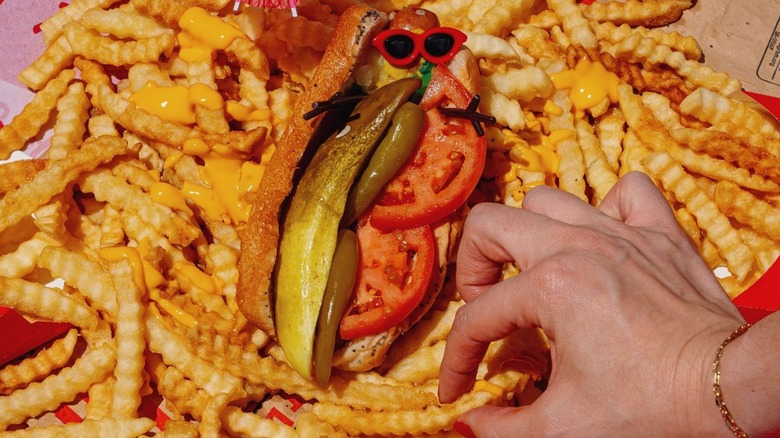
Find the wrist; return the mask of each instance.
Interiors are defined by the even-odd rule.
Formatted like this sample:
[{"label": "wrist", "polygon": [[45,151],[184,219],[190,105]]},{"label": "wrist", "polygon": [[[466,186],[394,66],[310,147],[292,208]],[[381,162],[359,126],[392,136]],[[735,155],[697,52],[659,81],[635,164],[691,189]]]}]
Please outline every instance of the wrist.
[{"label": "wrist", "polygon": [[774,339],[776,335],[763,324],[757,324],[746,333],[735,340],[724,349],[721,365],[720,387],[724,399],[727,403],[728,409],[737,424],[747,435],[752,437],[764,435],[773,431],[777,431],[780,426],[780,419],[777,415],[778,397],[778,386],[780,382],[780,374],[777,370],[777,353],[769,342],[765,342],[767,336]]}]

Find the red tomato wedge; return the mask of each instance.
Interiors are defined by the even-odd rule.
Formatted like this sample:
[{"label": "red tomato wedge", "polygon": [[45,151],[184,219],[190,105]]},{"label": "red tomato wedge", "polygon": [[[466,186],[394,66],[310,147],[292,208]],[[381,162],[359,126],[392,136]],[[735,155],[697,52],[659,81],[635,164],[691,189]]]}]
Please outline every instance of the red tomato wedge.
[{"label": "red tomato wedge", "polygon": [[434,237],[431,229],[428,225],[407,229],[384,232],[372,226],[369,217],[364,216],[359,222],[356,232],[359,246],[359,266],[356,284],[351,302],[344,315],[340,324],[340,336],[344,339],[351,339],[383,332],[403,321],[421,301],[425,294],[433,271],[434,259]]},{"label": "red tomato wedge", "polygon": [[384,229],[411,228],[434,222],[447,216],[463,205],[478,183],[485,164],[487,143],[485,136],[478,136],[470,120],[446,117],[439,111],[439,107],[450,106],[465,108],[473,96],[444,65],[435,68],[420,105],[427,113],[420,142],[412,156],[378,195],[372,215],[372,225]]}]

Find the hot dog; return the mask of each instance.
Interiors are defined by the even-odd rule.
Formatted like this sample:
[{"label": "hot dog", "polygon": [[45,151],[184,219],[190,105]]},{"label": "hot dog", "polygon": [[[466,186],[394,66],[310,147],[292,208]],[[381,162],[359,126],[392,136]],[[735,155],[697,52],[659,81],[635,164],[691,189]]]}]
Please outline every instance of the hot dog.
[{"label": "hot dog", "polygon": [[242,236],[242,249],[239,263],[238,304],[247,319],[278,339],[292,367],[305,377],[327,383],[331,365],[350,370],[366,370],[380,365],[390,344],[429,310],[442,286],[450,257],[458,237],[463,207],[483,168],[486,148],[480,122],[491,119],[477,112],[477,67],[473,55],[462,44],[466,36],[453,29],[440,28],[433,12],[416,9],[405,9],[389,16],[362,5],[345,10],[312,80],[296,102],[293,118],[279,143],[253,201],[252,213]]}]

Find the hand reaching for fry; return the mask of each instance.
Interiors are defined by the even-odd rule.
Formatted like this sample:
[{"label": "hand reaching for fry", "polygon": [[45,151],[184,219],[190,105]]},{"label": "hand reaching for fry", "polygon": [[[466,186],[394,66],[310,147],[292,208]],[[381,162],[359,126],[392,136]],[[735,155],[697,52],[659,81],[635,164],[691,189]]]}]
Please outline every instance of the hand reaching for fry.
[{"label": "hand reaching for fry", "polygon": [[[478,363],[489,342],[503,337],[522,327],[541,327],[550,339],[553,368],[547,389],[533,404],[520,408],[482,407],[460,417],[479,436],[594,436],[624,436],[631,433],[673,436],[683,433],[698,436],[729,436],[713,400],[711,363],[717,346],[744,321],[679,227],[664,197],[644,174],[630,173],[620,180],[596,209],[571,195],[546,186],[528,192],[522,210],[495,204],[480,204],[469,214],[458,256],[457,285],[466,302],[456,316],[448,341],[440,374],[439,398],[449,403],[471,387]],[[503,263],[516,262],[521,274],[499,282]]]}]

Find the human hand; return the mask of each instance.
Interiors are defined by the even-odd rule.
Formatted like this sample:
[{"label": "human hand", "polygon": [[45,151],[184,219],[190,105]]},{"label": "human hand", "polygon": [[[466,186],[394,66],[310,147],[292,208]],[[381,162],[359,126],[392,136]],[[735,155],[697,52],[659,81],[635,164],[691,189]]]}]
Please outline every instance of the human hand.
[{"label": "human hand", "polygon": [[[550,340],[552,366],[548,389],[532,404],[521,408],[483,407],[464,414],[461,419],[479,436],[623,436],[728,435],[713,401],[711,362],[718,344],[744,321],[680,227],[665,199],[645,174],[631,173],[621,178],[597,209],[571,195],[550,187],[538,187],[528,192],[521,210],[496,204],[478,204],[468,215],[457,259],[457,287],[467,303],[457,312],[441,366],[439,396],[441,402],[451,402],[473,385],[477,366],[489,343],[524,327],[542,327]],[[501,265],[506,262],[516,262],[521,274],[500,282]]]}]

